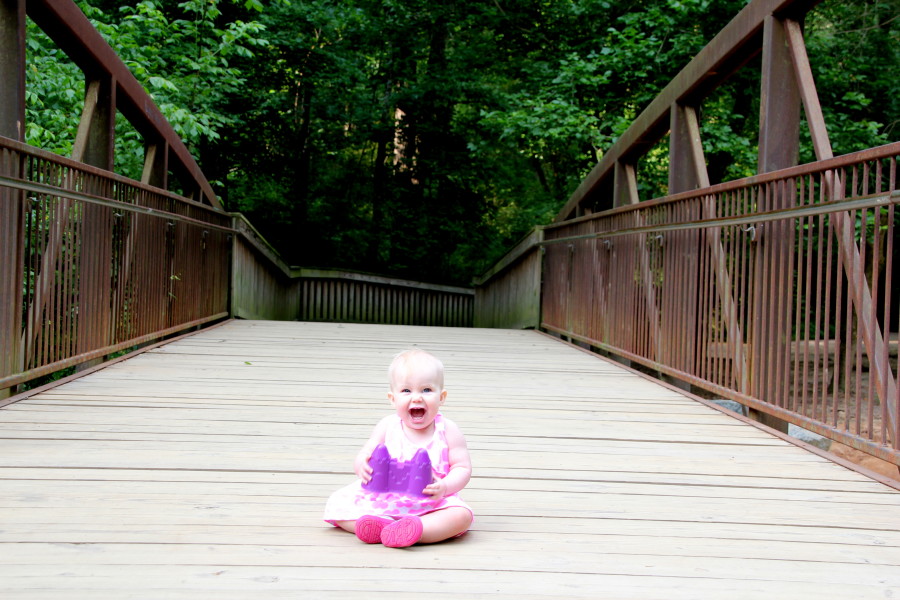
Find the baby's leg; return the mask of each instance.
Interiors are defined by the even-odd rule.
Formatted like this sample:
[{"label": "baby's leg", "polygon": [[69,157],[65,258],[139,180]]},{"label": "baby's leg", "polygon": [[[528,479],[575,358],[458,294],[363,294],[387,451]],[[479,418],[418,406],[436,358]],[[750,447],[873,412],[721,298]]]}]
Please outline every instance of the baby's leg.
[{"label": "baby's leg", "polygon": [[419,543],[435,543],[451,538],[468,530],[472,523],[473,519],[470,511],[461,507],[451,507],[429,513],[421,516],[423,531]]},{"label": "baby's leg", "polygon": [[356,529],[356,520],[347,520],[345,521],[334,521],[335,525],[344,530],[351,533],[355,533]]}]

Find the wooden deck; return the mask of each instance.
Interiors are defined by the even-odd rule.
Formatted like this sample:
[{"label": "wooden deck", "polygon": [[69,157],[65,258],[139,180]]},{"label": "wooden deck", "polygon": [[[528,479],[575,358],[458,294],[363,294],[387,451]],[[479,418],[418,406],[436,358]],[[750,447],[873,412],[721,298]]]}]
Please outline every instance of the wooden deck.
[{"label": "wooden deck", "polygon": [[[631,372],[535,332],[238,321],[174,342],[0,410],[0,598],[117,598],[178,599],[439,597],[482,598],[900,598],[900,493]],[[467,536],[449,543],[398,550],[366,545],[320,521],[328,493],[352,479],[352,458],[378,418],[387,413],[386,368],[393,354],[414,344],[427,348],[445,360],[449,394],[444,412],[460,424],[469,442],[476,474],[463,496],[476,510],[476,524]]]}]

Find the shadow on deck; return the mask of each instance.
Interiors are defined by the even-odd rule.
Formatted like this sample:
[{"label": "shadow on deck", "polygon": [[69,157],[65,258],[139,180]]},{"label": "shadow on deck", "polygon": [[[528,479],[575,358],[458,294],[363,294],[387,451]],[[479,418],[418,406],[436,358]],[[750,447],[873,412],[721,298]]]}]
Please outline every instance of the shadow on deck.
[{"label": "shadow on deck", "polygon": [[[429,592],[491,598],[774,598],[900,598],[900,492],[654,382],[533,331],[234,321],[147,352],[0,410],[0,585],[4,598],[240,598],[417,597]],[[476,511],[476,523],[468,536],[442,545],[398,550],[366,545],[320,521],[327,494],[352,479],[352,459],[379,417],[387,413],[386,368],[393,354],[414,344],[429,349],[445,361],[449,394],[444,412],[464,428],[476,471],[463,496]]]}]

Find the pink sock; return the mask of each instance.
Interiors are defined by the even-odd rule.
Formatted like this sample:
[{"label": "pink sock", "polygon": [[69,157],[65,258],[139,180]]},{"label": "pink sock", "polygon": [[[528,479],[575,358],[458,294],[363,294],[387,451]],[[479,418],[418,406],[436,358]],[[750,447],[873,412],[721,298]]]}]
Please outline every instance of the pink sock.
[{"label": "pink sock", "polygon": [[384,528],[394,521],[390,519],[371,515],[366,515],[361,517],[356,521],[355,528],[356,536],[365,543],[370,544],[381,542],[381,535]]},{"label": "pink sock", "polygon": [[399,548],[411,546],[420,540],[423,532],[423,526],[420,518],[415,516],[407,516],[384,527],[381,533],[381,541],[385,546],[390,547]]}]

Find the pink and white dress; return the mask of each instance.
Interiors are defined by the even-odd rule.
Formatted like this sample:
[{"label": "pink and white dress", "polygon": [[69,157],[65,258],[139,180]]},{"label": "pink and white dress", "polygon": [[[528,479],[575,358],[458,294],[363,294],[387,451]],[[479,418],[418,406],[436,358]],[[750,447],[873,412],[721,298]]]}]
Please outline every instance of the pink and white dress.
[{"label": "pink and white dress", "polygon": [[[337,521],[356,520],[365,515],[371,515],[398,518],[408,515],[418,516],[451,507],[462,507],[472,513],[472,509],[455,494],[449,495],[437,500],[430,497],[420,497],[390,492],[372,492],[362,487],[362,479],[356,481],[334,492],[327,501],[324,517],[325,521],[333,524]],[[449,447],[446,439],[445,424],[441,414],[436,414],[434,435],[427,445],[420,446],[410,441],[404,434],[400,418],[395,415],[386,430],[384,443],[392,458],[405,462],[412,460],[417,450],[424,448],[428,453],[435,477],[441,479],[447,475],[450,469],[449,460]]]}]

